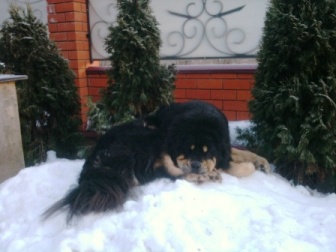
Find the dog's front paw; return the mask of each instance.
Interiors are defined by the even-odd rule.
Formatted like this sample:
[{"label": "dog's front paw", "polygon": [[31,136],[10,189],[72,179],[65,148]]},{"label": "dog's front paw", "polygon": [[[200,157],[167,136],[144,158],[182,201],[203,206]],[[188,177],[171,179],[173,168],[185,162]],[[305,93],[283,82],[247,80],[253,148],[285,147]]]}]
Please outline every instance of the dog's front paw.
[{"label": "dog's front paw", "polygon": [[211,171],[206,174],[209,178],[210,181],[217,182],[219,183],[222,182],[222,177],[219,171],[215,169],[216,170]]},{"label": "dog's front paw", "polygon": [[222,177],[218,170],[213,170],[213,171],[206,173],[202,174],[194,173],[190,173],[185,175],[184,178],[186,181],[198,184],[200,184],[211,181],[212,182],[216,182],[220,183],[222,181]]},{"label": "dog's front paw", "polygon": [[199,184],[205,182],[207,178],[203,175],[205,174],[190,173],[185,175],[184,174],[184,179],[189,182]]},{"label": "dog's front paw", "polygon": [[271,170],[269,162],[264,158],[260,156],[256,156],[256,158],[254,162],[253,163],[257,171],[258,170],[262,171],[266,173],[267,173],[267,174],[271,172]]},{"label": "dog's front paw", "polygon": [[260,170],[266,173],[270,173],[271,170],[269,162],[263,157],[256,154],[252,152],[245,150],[241,150],[234,148],[232,148],[231,151],[231,158],[232,162],[230,163],[239,163],[250,162],[254,165],[256,170]]}]

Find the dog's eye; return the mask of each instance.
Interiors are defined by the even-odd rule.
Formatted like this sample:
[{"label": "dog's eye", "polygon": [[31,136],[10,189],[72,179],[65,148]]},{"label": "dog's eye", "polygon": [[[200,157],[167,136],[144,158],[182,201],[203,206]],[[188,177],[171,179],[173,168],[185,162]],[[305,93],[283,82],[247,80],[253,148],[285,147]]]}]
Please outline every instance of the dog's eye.
[{"label": "dog's eye", "polygon": [[204,153],[206,153],[208,151],[208,147],[204,145],[203,148]]},{"label": "dog's eye", "polygon": [[190,146],[190,149],[193,150],[195,149],[195,145],[194,144]]}]

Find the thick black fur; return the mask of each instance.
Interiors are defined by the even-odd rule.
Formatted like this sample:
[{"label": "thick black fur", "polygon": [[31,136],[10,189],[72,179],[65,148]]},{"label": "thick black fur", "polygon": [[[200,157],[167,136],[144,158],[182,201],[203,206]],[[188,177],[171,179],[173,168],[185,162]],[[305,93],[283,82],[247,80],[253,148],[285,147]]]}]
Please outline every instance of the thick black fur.
[{"label": "thick black fur", "polygon": [[[216,168],[226,170],[229,168],[229,164],[231,157],[231,148],[228,121],[224,114],[212,104],[201,101],[191,101],[183,103],[174,103],[169,106],[162,107],[155,113],[147,118],[147,123],[161,130],[164,137],[162,151],[170,155],[173,161],[176,162],[176,158],[182,154],[188,159],[192,161],[200,161],[215,157],[216,159]],[[206,153],[202,150],[202,146],[206,146],[210,149]],[[189,146],[194,145],[195,149],[191,150]]]},{"label": "thick black fur", "polygon": [[[87,158],[78,179],[78,185],[71,189],[64,197],[49,208],[44,214],[45,219],[59,210],[68,210],[67,223],[76,215],[83,215],[92,212],[103,212],[117,208],[124,203],[131,188],[140,184],[144,184],[160,177],[167,177],[175,180],[178,175],[171,174],[161,162],[162,153],[168,154],[172,159],[176,167],[178,166],[176,159],[182,154],[187,158],[193,161],[200,161],[209,158],[216,158],[216,168],[228,169],[231,153],[227,119],[223,113],[213,106],[207,103],[196,101],[179,104],[175,103],[167,107],[162,107],[154,114],[143,120],[138,120],[113,127],[99,139],[91,154]],[[208,149],[207,154],[201,149],[205,144]],[[191,151],[190,146],[195,144],[195,149]]]},{"label": "thick black fur", "polygon": [[145,127],[142,120],[138,120],[113,127],[99,139],[91,154],[89,155],[84,164],[78,180],[78,185],[69,191],[64,198],[57,202],[44,213],[45,219],[60,209],[68,210],[67,223],[71,220],[74,215],[81,215],[93,212],[102,212],[117,208],[123,204],[130,189],[139,184],[143,184],[151,181],[159,177],[175,178],[166,172],[164,167],[160,166],[162,138],[161,133],[158,129],[152,129]]}]

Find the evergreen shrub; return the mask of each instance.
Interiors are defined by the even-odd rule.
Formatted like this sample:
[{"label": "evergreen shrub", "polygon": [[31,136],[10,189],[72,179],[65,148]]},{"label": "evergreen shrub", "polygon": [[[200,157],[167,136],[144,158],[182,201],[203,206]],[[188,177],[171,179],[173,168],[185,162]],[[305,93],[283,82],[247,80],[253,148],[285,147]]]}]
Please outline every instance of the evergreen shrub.
[{"label": "evergreen shrub", "polygon": [[[90,108],[89,117],[93,126],[99,124],[93,118],[105,119],[105,125],[109,126],[114,123],[125,121],[137,117],[142,117],[153,111],[160,105],[166,105],[173,101],[173,94],[176,71],[173,65],[166,66],[160,64],[159,51],[161,45],[160,32],[158,28],[158,23],[153,15],[149,5],[149,0],[132,0],[128,1],[117,1],[118,12],[117,25],[109,27],[109,34],[106,39],[105,43],[106,47],[112,67],[108,72],[108,87],[102,91],[102,99],[96,104],[91,103]],[[97,128],[104,128],[101,125]],[[100,116],[96,115],[100,112]]]},{"label": "evergreen shrub", "polygon": [[58,156],[62,157],[71,158],[75,156],[77,152],[77,145],[81,138],[79,131],[80,121],[78,116],[80,107],[79,98],[74,82],[74,74],[69,67],[67,62],[60,54],[55,44],[49,39],[46,27],[34,15],[31,8],[28,4],[26,9],[12,4],[9,10],[10,18],[4,21],[0,30],[0,62],[4,63],[5,71],[15,74],[23,74],[28,76],[28,80],[17,82],[17,90],[21,128],[26,167],[46,160],[46,152],[51,149],[55,150]]},{"label": "evergreen shrub", "polygon": [[253,99],[249,102],[249,107],[252,117],[253,126],[251,132],[243,132],[240,138],[247,139],[249,144],[276,164],[280,173],[296,183],[317,187],[327,183],[329,191],[335,190],[336,154],[336,2],[332,0],[272,0],[266,15],[265,24],[258,59],[259,64],[256,74],[255,85],[252,91]]}]

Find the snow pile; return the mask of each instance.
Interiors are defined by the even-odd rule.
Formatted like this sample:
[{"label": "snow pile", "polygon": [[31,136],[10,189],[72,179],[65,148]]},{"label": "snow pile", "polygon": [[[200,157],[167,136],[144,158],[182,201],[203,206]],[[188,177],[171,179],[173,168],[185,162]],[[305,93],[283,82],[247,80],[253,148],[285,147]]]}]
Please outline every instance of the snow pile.
[{"label": "snow pile", "polygon": [[40,166],[23,169],[18,175],[0,184],[0,251],[58,251],[198,251],[336,251],[336,194],[323,195],[299,186],[294,186],[276,174],[268,175],[258,172],[249,177],[239,179],[223,173],[223,183],[210,183],[196,185],[183,181],[172,182],[166,179],[161,179],[133,190],[123,208],[103,214],[92,214],[79,218],[75,218],[69,226],[65,224],[66,213],[61,213],[45,221],[41,221],[41,213],[54,202],[62,197],[70,187],[76,184],[76,180],[84,161],[80,160],[73,161],[55,158],[50,151],[48,161]]}]

